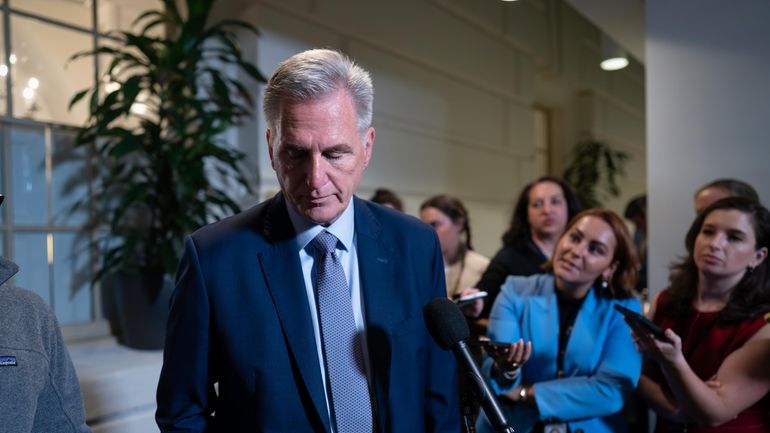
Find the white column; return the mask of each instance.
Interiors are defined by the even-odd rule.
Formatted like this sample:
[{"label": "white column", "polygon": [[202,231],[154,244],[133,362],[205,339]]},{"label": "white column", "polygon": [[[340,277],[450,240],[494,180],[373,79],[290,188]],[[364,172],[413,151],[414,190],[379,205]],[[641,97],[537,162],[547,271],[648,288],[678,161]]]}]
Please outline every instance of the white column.
[{"label": "white column", "polygon": [[770,2],[763,0],[718,1],[714,0],[652,0],[647,2],[647,44],[646,48],[648,145],[649,231],[650,288],[654,292],[667,286],[668,264],[685,254],[684,237],[694,217],[693,194],[699,186],[718,177],[734,177],[751,183],[759,192],[764,203],[770,203],[770,89]]}]

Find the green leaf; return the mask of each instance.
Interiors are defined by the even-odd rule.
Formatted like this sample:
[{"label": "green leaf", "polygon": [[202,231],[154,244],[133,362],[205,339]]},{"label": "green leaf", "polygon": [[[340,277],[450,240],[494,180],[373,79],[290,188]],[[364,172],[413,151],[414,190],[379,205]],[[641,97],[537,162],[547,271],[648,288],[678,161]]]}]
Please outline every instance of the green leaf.
[{"label": "green leaf", "polygon": [[135,152],[141,149],[141,137],[134,136],[130,136],[116,143],[112,148],[109,153],[109,155],[117,159],[120,159],[133,152]]},{"label": "green leaf", "polygon": [[93,89],[89,103],[89,113],[92,117],[98,111],[100,107],[99,104],[99,94],[98,89]]},{"label": "green leaf", "polygon": [[[132,269],[159,269],[172,273],[181,254],[183,235],[214,219],[239,210],[233,191],[253,191],[254,177],[243,164],[245,155],[226,142],[222,133],[251,114],[252,92],[238,79],[222,72],[237,68],[242,77],[265,81],[257,68],[243,58],[234,33],[238,30],[257,31],[251,25],[234,20],[208,24],[213,0],[188,0],[187,17],[180,15],[176,0],[162,0],[163,9],[145,12],[134,21],[140,30],[112,34],[116,44],[74,54],[73,59],[90,56],[104,56],[107,67],[103,79],[121,83],[120,89],[107,94],[97,87],[77,92],[70,101],[71,106],[88,98],[89,117],[76,134],[76,146],[90,146],[94,180],[89,200],[95,216],[93,226],[105,231],[105,236],[94,236],[103,254],[95,278],[100,279],[110,271]],[[129,109],[140,95],[145,96],[151,108],[147,115],[139,115]],[[151,34],[165,25],[169,30],[158,36]],[[218,174],[223,180],[212,183],[208,176]]]},{"label": "green leaf", "polygon": [[257,36],[260,34],[257,28],[250,24],[244,21],[231,19],[227,19],[219,22],[211,27],[215,29],[218,28],[237,28],[245,30]]},{"label": "green leaf", "polygon": [[71,112],[72,107],[84,97],[86,96],[91,89],[85,89],[81,91],[80,91],[74,96],[71,99],[68,106],[68,110],[70,110]]},{"label": "green leaf", "polygon": [[247,62],[243,61],[238,61],[238,65],[252,78],[257,81],[262,83],[266,83],[268,81],[255,66]]},{"label": "green leaf", "polygon": [[[155,17],[157,20],[164,21],[164,13],[158,10],[150,10],[141,14],[136,18],[132,21],[131,26],[132,27],[136,26],[144,20],[153,17]],[[139,34],[144,34],[148,28],[146,26]]]},{"label": "green leaf", "polygon": [[140,75],[133,75],[125,82],[121,88],[123,93],[123,97],[124,105],[129,109],[134,102],[140,90],[140,85],[144,77]]},{"label": "green leaf", "polygon": [[625,174],[624,164],[628,157],[626,153],[613,149],[608,145],[600,141],[588,140],[577,144],[570,153],[571,159],[565,168],[564,179],[574,187],[581,201],[585,207],[600,207],[601,203],[598,198],[601,191],[611,198],[620,195],[620,189],[617,183],[617,177]]}]

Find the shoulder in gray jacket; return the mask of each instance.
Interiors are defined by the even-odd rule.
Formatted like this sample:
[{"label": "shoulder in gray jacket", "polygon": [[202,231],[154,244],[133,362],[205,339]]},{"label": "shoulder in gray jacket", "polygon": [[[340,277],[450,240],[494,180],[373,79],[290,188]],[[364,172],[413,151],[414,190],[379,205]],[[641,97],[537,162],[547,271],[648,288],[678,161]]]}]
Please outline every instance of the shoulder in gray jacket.
[{"label": "shoulder in gray jacket", "polygon": [[77,376],[63,341],[56,318],[45,302],[34,293],[6,285],[6,281],[18,271],[18,266],[0,256],[0,433],[87,433],[91,430],[86,426],[82,395]]}]

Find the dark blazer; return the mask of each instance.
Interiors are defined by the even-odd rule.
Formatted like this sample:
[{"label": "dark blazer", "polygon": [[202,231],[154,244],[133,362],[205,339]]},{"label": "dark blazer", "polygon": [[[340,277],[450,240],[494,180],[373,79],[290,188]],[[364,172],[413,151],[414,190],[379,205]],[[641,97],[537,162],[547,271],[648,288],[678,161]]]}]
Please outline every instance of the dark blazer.
[{"label": "dark blazer", "polygon": [[[295,235],[282,193],[271,199],[226,220],[203,227],[186,239],[185,252],[178,269],[177,282],[171,304],[163,366],[157,393],[158,405],[156,419],[162,432],[327,432],[331,431],[302,271],[295,243]],[[422,316],[422,306],[434,297],[445,296],[443,261],[434,230],[411,217],[354,197],[357,249],[378,430],[382,432],[459,432],[459,417],[455,364],[450,352],[441,351],[427,333]]]},{"label": "dark blazer", "polygon": [[505,245],[495,254],[476,286],[479,290],[486,291],[488,295],[485,300],[484,309],[479,318],[488,318],[494,302],[500,291],[502,285],[508,276],[528,276],[545,272],[542,267],[549,260],[528,237],[518,242]]}]

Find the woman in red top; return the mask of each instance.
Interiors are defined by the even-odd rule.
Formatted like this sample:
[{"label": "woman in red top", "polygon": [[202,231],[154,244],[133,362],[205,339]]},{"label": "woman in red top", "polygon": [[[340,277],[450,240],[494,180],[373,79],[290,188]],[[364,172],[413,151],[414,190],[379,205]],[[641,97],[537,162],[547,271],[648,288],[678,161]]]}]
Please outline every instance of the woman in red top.
[{"label": "woman in red top", "polygon": [[639,383],[639,390],[659,416],[656,432],[740,432],[745,433],[770,432],[770,326],[764,317],[770,310],[770,273],[767,257],[770,246],[770,212],[756,201],[733,197],[720,200],[705,209],[695,220],[685,238],[689,257],[672,268],[670,287],[659,295],[654,319],[665,331],[666,341],[658,340],[637,326],[633,327],[639,349],[646,356],[647,362]]}]

